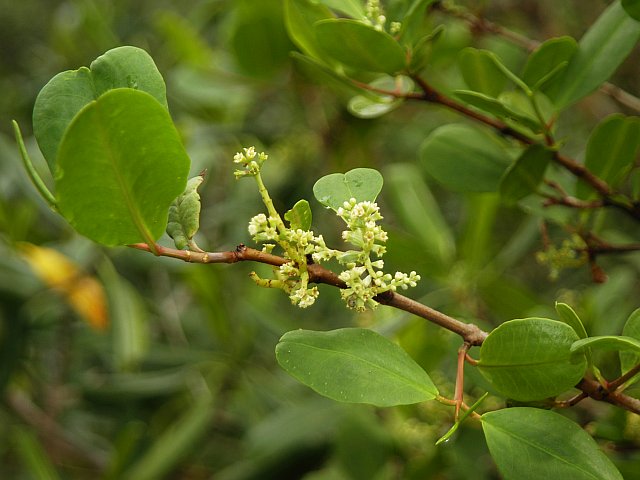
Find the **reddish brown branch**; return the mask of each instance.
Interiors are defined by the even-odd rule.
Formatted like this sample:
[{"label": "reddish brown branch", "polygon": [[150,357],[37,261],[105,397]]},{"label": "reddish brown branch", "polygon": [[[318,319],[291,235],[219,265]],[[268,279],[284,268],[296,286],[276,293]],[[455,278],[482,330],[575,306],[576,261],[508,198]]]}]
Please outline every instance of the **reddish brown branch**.
[{"label": "reddish brown branch", "polygon": [[640,400],[626,395],[618,391],[614,390],[612,391],[594,380],[585,378],[577,385],[579,389],[591,398],[599,401],[603,401],[620,407],[637,414],[640,414]]},{"label": "reddish brown branch", "polygon": [[607,384],[607,388],[610,390],[615,390],[640,373],[640,362],[623,375],[620,377]]}]

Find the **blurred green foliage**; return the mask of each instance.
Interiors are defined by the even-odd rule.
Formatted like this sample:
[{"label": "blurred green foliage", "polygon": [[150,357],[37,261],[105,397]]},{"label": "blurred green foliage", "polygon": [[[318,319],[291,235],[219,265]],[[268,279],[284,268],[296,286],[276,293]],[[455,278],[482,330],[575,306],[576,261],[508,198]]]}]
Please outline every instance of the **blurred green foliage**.
[{"label": "blurred green foliage", "polygon": [[[591,335],[619,334],[626,317],[637,307],[639,258],[632,254],[602,260],[609,282],[593,285],[586,269],[564,271],[557,282],[548,281],[546,270],[535,262],[535,252],[541,248],[538,221],[499,203],[494,193],[456,195],[445,191],[417,167],[422,140],[439,125],[461,120],[450,112],[410,103],[375,121],[356,118],[347,111],[345,94],[314,84],[289,54],[295,48],[284,29],[282,1],[274,0],[115,0],[0,0],[0,112],[0,385],[3,401],[0,411],[0,478],[39,478],[324,479],[497,479],[478,425],[466,423],[449,443],[435,448],[434,443],[452,424],[452,412],[435,402],[383,410],[332,403],[299,384],[275,366],[274,347],[282,333],[297,328],[324,330],[359,324],[393,336],[426,369],[444,394],[452,396],[458,337],[416,318],[382,307],[372,313],[357,315],[344,309],[335,290],[321,285],[322,299],[312,309],[299,310],[277,291],[257,288],[246,276],[252,268],[268,272],[264,265],[188,265],[124,248],[106,249],[78,236],[41,200],[22,171],[9,120],[18,119],[26,133],[27,146],[46,180],[46,167],[30,132],[32,106],[39,90],[57,72],[85,65],[109,48],[131,44],[148,50],[165,78],[170,110],[192,160],[192,176],[206,168],[207,178],[200,191],[203,204],[198,244],[208,250],[228,250],[250,239],[245,225],[262,207],[251,182],[234,182],[232,156],[241,146],[254,144],[271,155],[264,176],[279,211],[287,211],[299,198],[310,198],[314,181],[326,174],[364,166],[382,170],[386,182],[379,200],[390,233],[388,269],[417,270],[424,279],[411,296],[437,309],[488,328],[513,318],[554,315],[553,304],[559,298],[575,307]],[[69,304],[67,296],[48,286],[31,270],[19,250],[20,241],[54,248],[76,263],[82,273],[100,279],[108,299],[110,329],[94,330]],[[476,11],[538,39],[565,34],[579,36],[602,9],[599,1],[476,1],[465,2]],[[438,16],[449,27],[432,53],[431,83],[448,91],[465,87],[454,57],[462,47],[492,48],[511,67],[524,65],[526,53],[496,36],[475,36],[461,20]],[[588,404],[591,434],[607,445],[623,474],[640,469],[640,423],[633,415],[602,405]],[[566,150],[579,155],[589,132],[601,117],[618,109],[611,99],[596,94],[563,119],[558,131],[573,133]],[[314,202],[314,226],[332,243],[339,242],[340,226],[330,213]],[[639,92],[637,56],[624,64],[613,81]],[[601,218],[601,230],[615,226],[616,239],[631,241],[640,232],[624,219]],[[489,388],[486,382],[470,368],[465,389],[477,397]],[[390,18],[405,2],[395,0],[387,2]],[[489,397],[483,407],[497,406],[498,397]],[[580,422],[581,410],[570,413]]]}]

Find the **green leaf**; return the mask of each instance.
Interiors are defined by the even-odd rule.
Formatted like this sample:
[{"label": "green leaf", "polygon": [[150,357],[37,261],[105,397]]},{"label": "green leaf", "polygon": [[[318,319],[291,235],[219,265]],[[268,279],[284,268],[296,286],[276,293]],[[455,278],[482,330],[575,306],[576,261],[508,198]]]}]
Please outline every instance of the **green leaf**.
[{"label": "green leaf", "polygon": [[615,351],[620,351],[627,350],[640,353],[640,340],[631,337],[621,336],[598,336],[594,337],[590,337],[578,340],[571,345],[571,353],[582,352],[591,347],[602,350]]},{"label": "green leaf", "polygon": [[134,88],[149,93],[167,109],[167,104],[165,83],[154,62],[147,52],[137,47],[124,46],[110,50],[92,62],[89,68],[85,67],[60,73],[51,79],[38,94],[34,107],[33,118],[34,134],[41,150],[52,172],[55,172],[57,152],[64,133],[74,117],[83,107],[109,90],[117,88]]},{"label": "green leaf", "polygon": [[307,200],[301,199],[292,208],[285,213],[284,217],[289,223],[291,229],[300,229],[306,231],[310,230],[312,222],[312,213],[309,204]]},{"label": "green leaf", "polygon": [[286,0],[284,4],[284,16],[286,28],[291,39],[297,47],[308,55],[317,59],[321,59],[327,56],[321,48],[318,43],[313,26],[317,21],[334,18],[331,11],[325,6],[313,2],[309,0]]},{"label": "green leaf", "polygon": [[338,401],[354,403],[367,403],[382,407],[416,403],[434,399],[438,395],[438,391],[427,374],[397,345],[374,331],[357,328],[346,328],[327,332],[317,332],[306,330],[297,330],[286,333],[281,339],[276,348],[276,357],[281,367],[294,377],[320,394]]},{"label": "green leaf", "polygon": [[545,171],[553,156],[553,153],[542,145],[536,144],[527,148],[516,161],[506,172],[500,183],[500,194],[503,200],[509,203],[515,203],[519,200],[537,191],[538,186],[544,178]]},{"label": "green leaf", "polygon": [[535,90],[542,87],[542,81],[549,81],[548,75],[553,72],[559,73],[562,64],[565,68],[571,58],[575,53],[578,47],[577,43],[572,37],[564,36],[563,37],[553,38],[547,40],[535,49],[530,55],[526,63],[522,75],[522,80]]},{"label": "green leaf", "polygon": [[[354,97],[349,101],[348,106],[349,111],[355,116],[361,118],[375,118],[395,109],[403,103],[403,99],[392,95],[383,95],[379,94],[373,95],[358,95]],[[383,76],[369,83],[373,88],[393,92],[397,94],[405,94],[411,91],[414,85],[412,80],[409,77],[403,76],[392,77],[388,76]]]},{"label": "green leaf", "polygon": [[428,66],[435,43],[441,37],[445,29],[443,25],[440,25],[435,28],[428,34],[424,36],[416,43],[411,52],[411,58],[409,67],[409,71],[418,73]]},{"label": "green leaf", "polygon": [[313,191],[316,198],[320,203],[335,210],[343,206],[344,202],[354,198],[359,202],[366,201],[374,202],[381,190],[383,185],[383,179],[381,174],[377,170],[366,168],[358,168],[350,171],[345,174],[339,173],[330,174],[321,178],[314,184]]},{"label": "green leaf", "polygon": [[491,382],[498,391],[507,397],[515,400],[526,401],[539,400],[557,395],[573,387],[583,376],[587,365],[584,356],[571,356],[570,347],[579,337],[569,325],[553,320],[541,318],[526,318],[505,322],[491,332],[481,347],[478,367],[485,378]]},{"label": "green leaf", "polygon": [[585,327],[581,320],[573,309],[568,305],[564,303],[556,302],[555,307],[556,311],[562,320],[574,329],[577,334],[579,338],[583,339],[588,337]]},{"label": "green leaf", "polygon": [[621,0],[621,4],[624,9],[629,16],[638,21],[640,21],[640,0]]},{"label": "green leaf", "polygon": [[640,23],[630,18],[618,2],[613,2],[603,13],[580,40],[578,48],[567,66],[546,93],[558,108],[564,108],[576,102],[592,92],[609,79],[618,67],[633,49],[640,37]]},{"label": "green leaf", "polygon": [[437,440],[435,444],[436,446],[449,440],[458,429],[462,422],[472,414],[480,405],[486,398],[489,394],[489,392],[486,392],[471,406],[467,409],[447,432],[441,437]]},{"label": "green leaf", "polygon": [[491,97],[496,97],[504,88],[506,81],[503,71],[496,64],[497,57],[491,52],[485,50],[481,50],[471,47],[467,47],[461,51],[458,57],[459,66],[464,80],[471,90],[485,94]]},{"label": "green leaf", "polygon": [[190,162],[167,110],[148,93],[131,89],[114,89],[84,107],[69,126],[60,145],[56,178],[57,202],[60,212],[78,232],[99,243],[107,245],[121,245],[143,241],[152,244],[165,230],[169,206],[176,196],[184,191]]},{"label": "green leaf", "polygon": [[555,412],[546,410],[527,407],[516,407],[485,413],[482,417],[482,426],[490,452],[504,480],[574,479],[579,480],[624,480],[614,465],[600,449],[595,441],[578,424]]},{"label": "green leaf", "polygon": [[292,52],[291,56],[301,69],[311,80],[320,85],[331,87],[338,92],[346,96],[362,95],[371,98],[378,98],[373,93],[355,86],[355,85],[349,78],[330,68],[323,63],[313,57],[302,55],[297,52]]},{"label": "green leaf", "polygon": [[[629,170],[633,167],[640,147],[640,119],[636,117],[628,117],[622,114],[614,114],[605,118],[594,130],[590,135],[586,150],[585,165],[591,172],[606,182],[615,187]],[[592,189],[585,184],[578,183],[578,195],[582,198],[586,198],[592,193]]]},{"label": "green leaf", "polygon": [[204,180],[204,175],[199,175],[190,179],[187,183],[186,190],[174,200],[169,208],[168,217],[168,221],[166,230],[168,234],[174,241],[177,249],[184,249],[190,246],[193,237],[199,229],[199,223],[201,207],[200,196],[197,190]]},{"label": "green leaf", "polygon": [[[399,34],[399,38],[403,44],[409,46],[413,45],[419,34],[425,19],[426,8],[435,0],[414,0],[408,8],[406,14],[402,17],[401,28]],[[440,33],[443,30],[439,29]]]},{"label": "green leaf", "polygon": [[334,10],[338,11],[347,15],[357,20],[362,20],[365,16],[365,12],[363,2],[359,0],[317,0],[321,3]]},{"label": "green leaf", "polygon": [[393,74],[404,69],[406,65],[405,53],[402,47],[387,33],[355,20],[343,19],[333,19],[318,21],[314,26],[316,38],[319,44],[329,56],[349,67],[360,70]]},{"label": "green leaf", "polygon": [[461,124],[449,124],[436,129],[426,138],[421,147],[421,159],[422,165],[426,172],[449,189],[460,192],[488,192],[497,190],[501,178],[511,161],[504,147],[497,139],[473,127]]},{"label": "green leaf", "polygon": [[[629,317],[626,322],[623,329],[623,335],[633,338],[640,341],[640,309],[636,309]],[[632,351],[621,351],[619,355],[620,356],[621,370],[623,374],[627,372],[638,364],[640,363],[640,354]],[[639,377],[637,376],[628,383],[635,383]]]},{"label": "green leaf", "polygon": [[58,480],[61,478],[58,474],[47,453],[44,449],[35,433],[25,427],[15,425],[12,429],[12,443],[26,471],[31,478],[36,478],[40,480]]}]

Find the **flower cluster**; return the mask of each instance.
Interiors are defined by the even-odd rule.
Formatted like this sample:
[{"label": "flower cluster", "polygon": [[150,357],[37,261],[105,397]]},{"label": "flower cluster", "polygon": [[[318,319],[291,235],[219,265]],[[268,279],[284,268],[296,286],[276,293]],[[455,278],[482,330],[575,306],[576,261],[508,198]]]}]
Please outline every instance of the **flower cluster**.
[{"label": "flower cluster", "polygon": [[386,22],[386,17],[383,8],[380,4],[379,0],[368,0],[365,6],[365,21],[373,26],[378,30],[384,30],[384,26]]},{"label": "flower cluster", "polygon": [[242,164],[245,168],[234,171],[235,178],[240,178],[244,176],[256,176],[259,172],[262,165],[269,156],[263,152],[257,153],[254,146],[242,149],[244,151],[236,153],[233,160],[235,164]]},{"label": "flower cluster", "polygon": [[549,270],[549,276],[551,280],[556,280],[563,269],[580,267],[588,261],[588,256],[586,252],[586,245],[583,239],[579,235],[574,235],[568,239],[564,239],[560,246],[551,245],[544,251],[537,252],[536,259],[539,263],[548,266]]}]

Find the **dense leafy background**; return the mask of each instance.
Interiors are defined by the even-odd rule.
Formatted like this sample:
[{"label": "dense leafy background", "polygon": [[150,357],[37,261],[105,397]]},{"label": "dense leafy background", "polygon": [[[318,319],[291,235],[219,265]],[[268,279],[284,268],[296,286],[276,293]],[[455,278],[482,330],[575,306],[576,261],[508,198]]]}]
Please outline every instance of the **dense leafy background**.
[{"label": "dense leafy background", "polygon": [[[464,425],[453,441],[436,448],[434,443],[452,424],[451,410],[434,403],[378,411],[369,406],[349,407],[319,397],[275,366],[274,347],[282,333],[297,328],[324,330],[352,326],[370,326],[395,337],[430,375],[443,395],[452,395],[457,337],[407,315],[383,308],[358,316],[343,308],[335,291],[323,287],[320,301],[310,310],[298,310],[279,292],[256,288],[246,277],[253,265],[213,266],[189,265],[121,248],[108,250],[78,236],[41,201],[21,170],[9,120],[15,117],[24,128],[28,147],[45,176],[46,162],[39,155],[30,130],[32,105],[39,90],[55,73],[85,65],[110,48],[131,43],[150,52],[166,81],[169,108],[192,159],[192,176],[207,168],[209,179],[200,190],[203,203],[199,246],[213,250],[230,249],[240,242],[250,242],[245,221],[263,209],[252,183],[233,181],[231,157],[241,146],[254,144],[271,153],[265,179],[280,211],[285,212],[300,198],[309,198],[314,212],[314,228],[338,244],[340,224],[311,198],[313,184],[321,175],[365,166],[382,170],[386,182],[379,199],[391,236],[387,266],[420,272],[423,280],[411,296],[488,329],[512,318],[556,316],[552,306],[558,298],[577,309],[590,335],[620,334],[625,319],[637,307],[639,259],[631,255],[603,261],[609,282],[594,286],[586,269],[566,271],[553,283],[533,255],[541,247],[537,220],[499,203],[495,194],[453,194],[445,190],[420,166],[420,147],[426,137],[442,124],[462,121],[454,114],[422,105],[407,105],[378,120],[362,120],[348,113],[345,96],[312,83],[288,53],[295,48],[286,35],[280,0],[98,1],[0,0],[0,88],[0,240],[0,388],[5,401],[0,409],[0,477],[21,479],[57,469],[62,478],[93,478],[96,464],[111,478],[214,478],[225,479],[280,478],[318,478],[396,478],[489,479],[498,477],[476,421]],[[568,34],[578,38],[604,8],[603,1],[495,1],[460,2],[536,39]],[[32,269],[26,260],[35,254],[20,241],[57,249],[80,267],[70,278],[98,278],[106,290],[111,326],[105,331],[90,326],[92,311],[71,306],[74,292]],[[607,450],[625,475],[640,468],[640,427],[637,418],[604,405],[588,403],[566,414],[583,424]],[[511,69],[522,66],[526,57],[520,49],[495,37],[474,37],[462,22],[439,16],[437,21],[448,25],[447,35],[433,55],[432,83],[465,88],[454,56],[465,46],[496,50]],[[568,135],[567,153],[580,157],[591,129],[605,116],[620,109],[611,99],[596,93],[562,117],[558,133]],[[637,93],[640,89],[637,52],[616,72],[615,83]],[[30,409],[34,406],[57,421],[75,447],[59,449],[60,439]],[[636,228],[617,217],[603,220],[603,229],[616,227],[621,241],[638,236]],[[475,370],[468,367],[467,392],[479,397],[489,386]],[[46,255],[39,263],[56,273],[59,263]],[[482,408],[501,407],[500,397],[489,397]],[[610,361],[607,375],[616,376],[616,361]],[[389,1],[391,13],[404,2]]]}]

